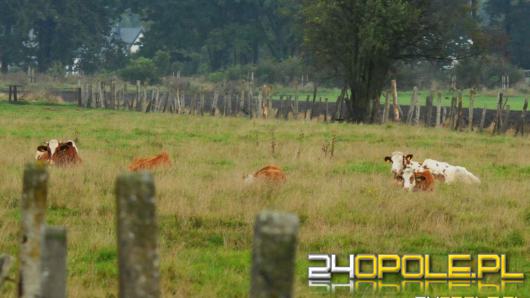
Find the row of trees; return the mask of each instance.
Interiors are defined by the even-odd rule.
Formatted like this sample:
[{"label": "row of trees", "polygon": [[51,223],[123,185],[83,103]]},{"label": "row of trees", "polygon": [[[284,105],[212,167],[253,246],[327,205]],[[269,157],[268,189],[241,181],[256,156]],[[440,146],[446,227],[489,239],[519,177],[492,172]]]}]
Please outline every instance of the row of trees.
[{"label": "row of trees", "polygon": [[[350,34],[355,27],[366,22],[365,17],[375,18],[388,28],[382,32],[371,31],[366,27],[364,34],[391,34],[415,23],[421,23],[412,34],[429,38],[429,42],[440,42],[433,39],[435,35],[425,35],[435,25],[434,20],[439,21],[445,36],[454,32],[455,27],[462,32],[462,26],[453,26],[453,20],[462,25],[470,18],[455,19],[465,11],[487,32],[490,39],[495,39],[489,51],[522,68],[530,69],[530,27],[528,23],[530,12],[530,2],[523,0],[512,1],[500,0],[436,1],[391,1],[324,1],[302,0],[91,0],[2,0],[0,4],[0,60],[2,71],[6,72],[8,66],[35,64],[40,71],[46,71],[56,63],[73,66],[74,59],[80,58],[82,72],[91,72],[121,68],[127,63],[126,51],[120,41],[112,38],[111,30],[125,14],[133,13],[140,16],[146,31],[140,56],[152,59],[160,50],[171,57],[167,72],[178,70],[191,74],[218,71],[234,65],[257,64],[261,61],[281,61],[294,56],[306,58],[310,53],[304,47],[304,39],[315,38],[320,32],[311,32],[320,26],[307,19],[317,17],[322,12],[322,21],[338,24],[341,33]],[[416,19],[415,13],[409,14],[408,6],[416,8],[422,19]],[[324,16],[328,7],[334,7],[336,15]],[[322,36],[323,43],[332,36]],[[431,10],[438,5],[439,10]]]},{"label": "row of trees", "polygon": [[[240,65],[262,65],[256,69],[267,71],[266,65],[282,65],[274,69],[281,69],[292,64],[282,61],[294,61],[303,67],[318,82],[331,81],[344,89],[343,94],[355,121],[374,121],[377,101],[385,83],[399,64],[422,61],[436,61],[438,66],[446,66],[458,60],[462,64],[480,68],[484,56],[530,69],[530,28],[527,17],[530,12],[530,1],[481,0],[202,0],[4,0],[0,2],[0,61],[4,72],[11,65],[36,65],[39,71],[46,71],[59,65],[73,65],[73,60],[79,60],[80,70],[86,73],[121,70],[120,74],[131,79],[138,73],[144,76],[157,75],[180,71],[184,74],[204,73],[218,79],[218,73],[238,71]],[[145,30],[139,57],[130,57],[119,40],[113,39],[112,29],[124,14],[140,16]],[[265,74],[269,81],[273,75]]]}]

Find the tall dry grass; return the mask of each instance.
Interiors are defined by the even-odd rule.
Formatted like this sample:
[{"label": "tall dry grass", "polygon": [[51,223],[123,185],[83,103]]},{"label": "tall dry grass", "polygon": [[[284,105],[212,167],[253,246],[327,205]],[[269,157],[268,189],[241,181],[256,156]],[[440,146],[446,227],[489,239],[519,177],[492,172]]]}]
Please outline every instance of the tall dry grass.
[{"label": "tall dry grass", "polygon": [[[459,252],[476,254],[482,252],[508,253],[512,270],[529,272],[530,186],[530,139],[451,132],[445,130],[418,128],[395,125],[377,126],[235,119],[89,110],[57,105],[8,105],[0,102],[0,251],[16,255],[18,251],[19,202],[24,164],[32,161],[37,144],[51,138],[76,139],[83,165],[72,169],[50,168],[49,206],[47,219],[50,224],[66,226],[68,230],[68,292],[70,297],[116,297],[117,287],[114,181],[134,157],[153,155],[167,150],[173,162],[172,166],[155,171],[159,217],[163,297],[240,297],[248,294],[252,229],[255,214],[264,209],[274,209],[296,213],[301,219],[299,241],[296,289],[297,296],[321,295],[307,287],[307,253],[429,253],[436,255]],[[433,158],[464,166],[481,178],[482,185],[437,185],[433,193],[407,193],[393,185],[389,165],[383,162],[383,157],[396,150],[413,153],[417,160]],[[289,177],[285,186],[273,188],[261,185],[244,187],[241,177],[269,163],[281,165]],[[325,157],[321,149],[335,135],[336,139],[334,158]],[[15,290],[14,284],[8,284],[1,294],[12,295]],[[277,144],[274,156],[271,152],[272,130]],[[530,293],[526,285],[523,293]],[[438,269],[445,267],[439,262]]]}]

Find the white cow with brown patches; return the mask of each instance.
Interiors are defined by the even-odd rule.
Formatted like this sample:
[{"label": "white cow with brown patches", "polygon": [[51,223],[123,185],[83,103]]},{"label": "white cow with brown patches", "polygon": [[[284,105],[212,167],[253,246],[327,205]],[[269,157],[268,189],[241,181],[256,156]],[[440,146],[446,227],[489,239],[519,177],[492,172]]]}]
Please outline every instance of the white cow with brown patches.
[{"label": "white cow with brown patches", "polygon": [[386,156],[384,160],[392,164],[391,170],[396,180],[401,181],[402,177],[403,170],[407,167],[411,168],[416,170],[421,168],[421,164],[418,162],[412,160],[413,156],[412,154],[405,154],[402,152],[396,151],[390,156]]},{"label": "white cow with brown patches", "polygon": [[402,180],[403,178],[403,170],[406,168],[411,168],[412,170],[427,169],[429,170],[435,179],[443,181],[448,184],[456,182],[473,183],[480,184],[480,179],[474,175],[465,168],[460,166],[456,166],[443,162],[431,159],[427,159],[421,164],[415,161],[412,161],[413,155],[411,154],[404,154],[401,152],[397,151],[392,153],[392,156],[385,157],[385,161],[393,163],[391,169],[395,179]]},{"label": "white cow with brown patches", "polygon": [[460,166],[456,166],[443,162],[431,159],[426,159],[422,164],[422,168],[429,169],[435,178],[445,181],[445,183],[450,184],[456,182],[462,182],[472,184],[479,184],[481,183],[480,179],[473,174],[465,168]]}]

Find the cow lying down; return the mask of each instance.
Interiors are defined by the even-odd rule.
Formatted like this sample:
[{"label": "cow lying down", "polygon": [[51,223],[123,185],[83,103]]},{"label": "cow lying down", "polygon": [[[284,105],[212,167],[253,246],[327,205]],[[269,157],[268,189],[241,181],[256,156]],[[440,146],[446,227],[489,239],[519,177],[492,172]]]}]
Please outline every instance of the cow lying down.
[{"label": "cow lying down", "polygon": [[134,159],[128,167],[129,170],[133,172],[143,170],[152,170],[159,167],[164,166],[168,166],[171,164],[169,156],[167,152],[163,152],[155,156]]},{"label": "cow lying down", "polygon": [[55,139],[53,139],[37,147],[35,158],[37,161],[52,165],[61,166],[74,165],[82,162],[79,156],[77,147],[74,141],[70,140],[65,142],[61,142]]},{"label": "cow lying down", "polygon": [[261,181],[275,183],[282,183],[286,181],[286,176],[282,169],[275,165],[267,165],[259,170],[253,174],[244,175],[243,178],[244,182],[248,185],[258,181]]},{"label": "cow lying down", "polygon": [[416,191],[420,190],[427,191],[433,190],[434,184],[434,180],[442,181],[448,184],[459,182],[480,184],[480,179],[463,167],[451,165],[445,162],[442,162],[431,159],[427,159],[422,163],[417,162],[412,160],[413,154],[406,154],[396,151],[390,156],[385,157],[385,161],[392,163],[391,171],[394,175],[395,180],[406,189]]}]

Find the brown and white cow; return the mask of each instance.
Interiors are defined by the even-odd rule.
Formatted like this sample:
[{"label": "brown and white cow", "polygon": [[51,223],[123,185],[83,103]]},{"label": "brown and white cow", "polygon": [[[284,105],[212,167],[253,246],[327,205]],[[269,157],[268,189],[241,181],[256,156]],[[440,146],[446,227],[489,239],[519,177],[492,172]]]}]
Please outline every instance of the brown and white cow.
[{"label": "brown and white cow", "polygon": [[427,168],[431,171],[435,178],[442,180],[446,183],[449,184],[456,182],[460,182],[472,184],[479,184],[481,183],[480,179],[473,174],[465,168],[460,166],[456,166],[443,162],[431,159],[427,159],[422,163],[422,167]]},{"label": "brown and white cow", "polygon": [[245,175],[243,178],[246,184],[251,184],[257,181],[262,181],[276,183],[282,183],[286,181],[286,176],[282,169],[275,165],[267,165],[253,174]]},{"label": "brown and white cow", "polygon": [[143,158],[138,158],[134,159],[132,163],[130,164],[128,168],[130,171],[149,170],[162,166],[166,166],[170,165],[170,161],[169,156],[167,152],[163,152],[160,154],[155,156]]},{"label": "brown and white cow", "polygon": [[391,172],[393,173],[395,179],[401,183],[403,170],[407,167],[410,167],[414,169],[418,169],[422,166],[420,163],[412,160],[413,156],[412,154],[405,154],[399,151],[394,151],[391,156],[387,156],[384,158],[385,162],[388,162],[392,164],[391,168]]},{"label": "brown and white cow", "polygon": [[422,163],[412,161],[413,155],[408,153],[407,155],[397,151],[392,153],[392,156],[385,157],[385,161],[392,163],[392,173],[394,174],[394,178],[401,180],[403,171],[406,167],[410,167],[415,170],[419,170],[420,168],[429,169],[433,177],[437,180],[439,180],[449,184],[457,182],[472,183],[480,184],[480,179],[474,175],[465,168],[464,167],[451,165],[445,162],[438,161],[431,159],[427,159]]},{"label": "brown and white cow", "polygon": [[403,189],[410,191],[433,191],[435,182],[434,177],[429,169],[425,168],[415,169],[411,167],[405,167],[402,172],[403,184]]},{"label": "brown and white cow", "polygon": [[53,165],[62,166],[73,165],[77,164],[81,162],[81,158],[79,156],[77,147],[74,141],[70,140],[65,142],[61,142],[55,139],[52,139],[44,144],[37,147],[37,151],[35,157],[36,160],[45,163]]}]

